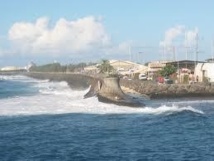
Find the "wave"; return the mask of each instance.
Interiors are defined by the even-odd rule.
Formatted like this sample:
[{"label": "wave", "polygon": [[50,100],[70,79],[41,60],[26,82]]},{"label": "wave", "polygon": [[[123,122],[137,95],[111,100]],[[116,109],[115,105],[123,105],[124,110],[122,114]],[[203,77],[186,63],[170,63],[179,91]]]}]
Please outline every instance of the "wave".
[{"label": "wave", "polygon": [[196,109],[190,106],[182,107],[181,107],[174,105],[171,106],[163,105],[157,108],[148,107],[144,108],[144,113],[153,114],[157,115],[160,114],[171,114],[185,111],[189,111],[194,113],[203,114],[204,114],[204,112],[198,109]]},{"label": "wave", "polygon": [[76,113],[93,114],[146,114],[153,115],[170,114],[185,111],[190,111],[196,113],[203,114],[203,111],[196,109],[191,106],[169,105],[160,105],[156,107],[151,107],[149,106],[137,108],[133,108],[125,106],[120,106],[113,104],[106,104],[98,101],[97,97],[93,97],[85,99],[83,98],[84,94],[90,89],[80,91],[76,91],[71,89],[66,82],[50,82],[47,80],[43,81],[25,77],[26,76],[15,76],[11,78],[9,76],[5,78],[22,81],[30,81],[35,83],[31,85],[39,89],[37,94],[29,96],[22,96],[13,98],[9,98],[0,100],[1,107],[0,108],[0,116],[28,115],[54,114]]},{"label": "wave", "polygon": [[0,75],[0,80],[9,81],[20,81],[18,82],[22,81],[20,82],[31,83],[36,83],[45,82],[49,82],[49,80],[48,79],[42,80],[37,79],[33,79],[29,77],[21,75]]},{"label": "wave", "polygon": [[200,100],[197,99],[187,100],[171,101],[170,103],[177,104],[181,104],[179,105],[184,104],[192,104],[207,103],[214,103],[214,100],[213,99],[205,98],[200,98]]},{"label": "wave", "polygon": [[204,112],[200,110],[194,108],[190,106],[184,107],[173,106],[169,106],[163,105],[155,108],[153,107],[149,107],[133,108],[124,106],[120,106],[112,104],[106,104],[98,101],[96,97],[89,98],[87,99],[83,99],[82,94],[85,92],[76,92],[76,94],[71,97],[68,95],[55,95],[55,97],[49,94],[44,96],[44,94],[31,97],[23,97],[13,98],[12,100],[8,99],[1,102],[2,106],[0,109],[0,115],[30,115],[53,114],[61,114],[72,113],[95,114],[136,114],[159,115],[167,115],[184,111],[188,111],[200,114],[204,114]]}]

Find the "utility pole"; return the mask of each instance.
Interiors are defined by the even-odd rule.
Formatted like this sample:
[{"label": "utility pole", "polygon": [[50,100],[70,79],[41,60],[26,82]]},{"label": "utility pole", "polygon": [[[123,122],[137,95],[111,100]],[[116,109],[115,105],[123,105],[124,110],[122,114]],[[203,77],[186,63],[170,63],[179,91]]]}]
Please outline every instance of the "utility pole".
[{"label": "utility pole", "polygon": [[198,39],[198,33],[196,33],[195,42],[196,43],[195,46],[195,67],[196,67],[198,60],[198,53],[199,55],[198,46],[198,41],[199,37]]},{"label": "utility pole", "polygon": [[176,61],[177,57],[176,59],[176,55],[175,46],[172,47],[173,57],[173,61]]},{"label": "utility pole", "polygon": [[214,62],[214,40],[212,40],[211,45],[211,50],[212,58],[212,62]]},{"label": "utility pole", "polygon": [[186,46],[186,60],[188,60],[188,46]]},{"label": "utility pole", "polygon": [[185,43],[186,55],[186,61],[188,58],[188,50],[189,46],[187,40],[187,33],[185,31]]},{"label": "utility pole", "polygon": [[131,46],[129,46],[129,51],[130,61],[132,61],[132,55],[131,50]]}]

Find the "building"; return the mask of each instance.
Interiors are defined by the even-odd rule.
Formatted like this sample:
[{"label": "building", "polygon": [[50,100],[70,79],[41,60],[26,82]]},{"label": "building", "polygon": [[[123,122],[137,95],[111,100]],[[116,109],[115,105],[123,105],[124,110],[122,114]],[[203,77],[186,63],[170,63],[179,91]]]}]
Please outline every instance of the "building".
[{"label": "building", "polygon": [[187,83],[196,82],[196,78],[194,73],[195,71],[195,67],[196,67],[198,63],[204,63],[201,61],[185,60],[182,60],[178,61],[169,62],[165,65],[173,65],[177,70],[177,78],[176,78],[178,83]]},{"label": "building", "polygon": [[201,61],[186,60],[182,60],[180,61],[175,61],[166,63],[166,65],[172,65],[178,69],[180,70],[184,69],[183,70],[187,69],[193,72],[194,72],[195,68],[198,63],[205,63]]},{"label": "building", "polygon": [[169,61],[152,61],[154,62],[150,62],[148,65],[148,73],[155,73],[159,71],[164,67],[167,65],[165,64]]},{"label": "building", "polygon": [[207,81],[210,82],[214,82],[214,63],[198,63],[195,69],[195,77],[198,81],[199,82]]},{"label": "building", "polygon": [[123,75],[127,75],[133,77],[135,77],[135,75],[139,75],[141,73],[147,74],[148,68],[147,66],[140,64],[129,61],[115,60],[110,60],[110,65],[114,67],[114,68],[119,74]]},{"label": "building", "polygon": [[[136,74],[137,76],[141,73],[143,73],[147,74],[148,68],[147,66],[140,64],[135,63],[130,61],[114,60],[110,60],[109,62],[112,67],[116,70],[118,74],[125,76],[132,77],[132,78],[135,77]],[[97,69],[98,63],[97,65],[89,66],[84,68],[84,71],[87,73],[93,74],[98,73],[98,67]]]},{"label": "building", "polygon": [[24,71],[25,69],[13,66],[8,66],[1,68],[1,71],[4,72],[19,71]]},{"label": "building", "polygon": [[210,58],[205,60],[207,61],[205,62],[212,63],[214,62],[214,58]]}]

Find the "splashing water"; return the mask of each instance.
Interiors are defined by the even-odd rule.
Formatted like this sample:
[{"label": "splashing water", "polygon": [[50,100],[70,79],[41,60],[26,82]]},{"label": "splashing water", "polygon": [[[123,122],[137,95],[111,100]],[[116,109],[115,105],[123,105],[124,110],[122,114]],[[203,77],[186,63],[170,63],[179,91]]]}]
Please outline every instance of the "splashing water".
[{"label": "splashing water", "polygon": [[80,91],[76,91],[69,88],[67,82],[50,82],[47,80],[38,80],[22,76],[4,76],[3,79],[6,80],[10,80],[10,84],[19,81],[19,82],[30,83],[30,87],[35,90],[39,91],[33,95],[21,96],[17,95],[16,97],[9,97],[5,99],[0,99],[1,106],[0,111],[0,115],[30,115],[51,114],[74,113],[104,114],[153,114],[151,115],[169,114],[184,111],[189,111],[201,114],[203,114],[203,111],[194,108],[188,105],[187,106],[179,107],[179,105],[161,105],[161,104],[157,107],[153,107],[149,105],[145,107],[137,108],[133,108],[124,106],[120,106],[112,104],[107,104],[99,102],[96,97],[89,98],[87,99],[83,99],[84,94],[89,90]]}]

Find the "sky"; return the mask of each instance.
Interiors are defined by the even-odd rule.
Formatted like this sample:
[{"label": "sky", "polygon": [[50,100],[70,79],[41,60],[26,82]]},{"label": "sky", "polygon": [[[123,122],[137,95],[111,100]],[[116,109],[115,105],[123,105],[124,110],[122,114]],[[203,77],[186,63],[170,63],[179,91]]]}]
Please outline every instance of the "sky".
[{"label": "sky", "polygon": [[[21,0],[17,1],[11,0],[4,1],[0,0],[0,67],[7,66],[24,66],[32,61],[37,64],[44,64],[51,63],[56,61],[65,64],[84,62],[95,62],[104,59],[113,59],[128,60],[140,63],[159,60],[195,60],[197,59],[203,61],[209,58],[213,57],[214,39],[214,18],[213,14],[214,4],[214,0],[181,0],[177,1],[167,0],[107,0],[109,1],[93,0],[88,1],[84,0]],[[195,54],[198,53],[198,58]]]}]

